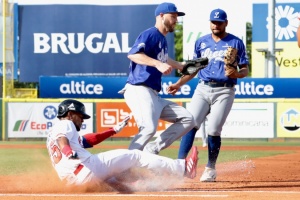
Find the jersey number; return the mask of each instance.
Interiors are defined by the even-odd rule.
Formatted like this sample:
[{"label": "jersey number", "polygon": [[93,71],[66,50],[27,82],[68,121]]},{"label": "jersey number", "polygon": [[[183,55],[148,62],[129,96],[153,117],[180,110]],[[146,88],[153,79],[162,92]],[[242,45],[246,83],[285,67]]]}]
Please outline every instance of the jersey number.
[{"label": "jersey number", "polygon": [[51,159],[51,160],[53,163],[54,164],[60,163],[59,162],[62,158],[62,154],[60,150],[57,145],[52,144],[52,146],[51,144],[49,148],[49,152]]}]

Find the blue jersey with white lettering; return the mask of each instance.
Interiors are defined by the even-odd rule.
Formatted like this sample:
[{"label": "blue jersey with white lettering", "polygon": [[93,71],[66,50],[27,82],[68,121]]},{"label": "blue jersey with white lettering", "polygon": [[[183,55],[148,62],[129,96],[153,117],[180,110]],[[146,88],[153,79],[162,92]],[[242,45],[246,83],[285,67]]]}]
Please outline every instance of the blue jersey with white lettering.
[{"label": "blue jersey with white lettering", "polygon": [[194,51],[194,58],[205,57],[209,58],[209,63],[207,67],[203,69],[198,72],[198,78],[204,81],[211,81],[229,83],[237,84],[237,78],[230,78],[225,75],[225,69],[224,56],[229,46],[233,47],[238,49],[238,65],[246,64],[248,65],[249,63],[245,47],[243,41],[237,37],[231,34],[229,34],[221,40],[217,42],[213,41],[212,34],[208,34],[198,39],[195,44]]},{"label": "blue jersey with white lettering", "polygon": [[[131,49],[127,55],[135,54],[141,52],[145,53],[148,56],[154,59],[159,60],[164,63],[166,63],[168,59],[168,48],[167,41],[164,35],[163,36],[155,26],[144,31],[139,35]],[[159,92],[161,89],[161,81],[162,73],[155,67],[145,65],[141,65],[131,61],[130,64],[130,69],[129,76],[126,82],[135,85],[144,85],[149,87]]]}]

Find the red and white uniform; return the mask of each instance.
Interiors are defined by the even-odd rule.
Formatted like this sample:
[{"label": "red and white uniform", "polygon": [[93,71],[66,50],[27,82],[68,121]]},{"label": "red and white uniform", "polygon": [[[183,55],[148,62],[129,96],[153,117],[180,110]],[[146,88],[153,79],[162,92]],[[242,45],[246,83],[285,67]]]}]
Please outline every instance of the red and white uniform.
[{"label": "red and white uniform", "polygon": [[[53,165],[61,180],[66,180],[68,184],[73,184],[77,185],[94,182],[104,181],[132,168],[145,168],[152,171],[172,173],[183,177],[185,169],[185,159],[180,159],[174,160],[172,159],[136,150],[121,149],[113,150],[97,154],[92,154],[84,148],[83,149],[82,138],[77,131],[72,121],[66,120],[61,120],[55,124],[51,132],[49,133],[47,141],[47,148]],[[59,136],[64,136],[68,138],[71,147],[78,155],[78,159],[68,159],[61,151],[56,141]]]},{"label": "red and white uniform", "polygon": [[[47,147],[53,166],[57,172],[61,180],[66,179],[70,185],[71,184],[79,182],[79,184],[85,182],[84,179],[89,175],[91,171],[85,167],[84,168],[81,164],[90,158],[92,155],[90,152],[83,148],[81,141],[81,137],[77,131],[75,126],[73,122],[68,120],[62,120],[57,122],[51,131],[48,136],[47,143]],[[61,151],[56,141],[61,136],[68,138],[71,147],[73,151],[75,151],[78,155],[78,159],[70,159],[65,156]]]}]

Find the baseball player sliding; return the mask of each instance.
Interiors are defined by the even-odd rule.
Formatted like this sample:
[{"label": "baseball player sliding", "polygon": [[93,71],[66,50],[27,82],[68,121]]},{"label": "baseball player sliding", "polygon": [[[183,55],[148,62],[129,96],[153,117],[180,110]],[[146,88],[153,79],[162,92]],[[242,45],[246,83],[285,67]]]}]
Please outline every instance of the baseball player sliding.
[{"label": "baseball player sliding", "polygon": [[134,168],[145,168],[161,175],[164,172],[181,177],[195,178],[198,158],[198,152],[196,147],[193,148],[190,156],[186,159],[177,159],[175,160],[137,150],[118,149],[96,154],[92,154],[85,148],[90,148],[122,130],[128,124],[129,116],[115,126],[102,133],[93,133],[82,135],[78,133],[84,120],[91,118],[85,111],[85,107],[83,103],[73,99],[67,99],[60,103],[58,107],[58,115],[59,121],[54,125],[47,138],[47,149],[53,165],[60,179],[65,181],[70,185],[88,185],[97,186],[102,182],[118,176],[121,173]]},{"label": "baseball player sliding", "polygon": [[[219,9],[214,9],[210,15],[210,28],[212,33],[199,38],[195,43],[194,54],[194,58],[205,57],[209,57],[209,63],[207,67],[198,72],[199,83],[195,90],[188,109],[195,119],[196,123],[196,127],[182,137],[179,151],[178,158],[185,158],[192,146],[197,130],[208,114],[207,140],[208,150],[208,162],[200,180],[204,182],[211,182],[215,181],[217,175],[215,166],[221,146],[221,134],[222,128],[231,109],[235,95],[234,87],[237,82],[237,78],[242,78],[248,76],[248,60],[245,47],[241,39],[225,31],[228,23],[226,11]],[[169,86],[168,90],[170,94],[175,94],[181,86],[194,77],[196,75],[185,75],[178,80],[175,84]]]}]

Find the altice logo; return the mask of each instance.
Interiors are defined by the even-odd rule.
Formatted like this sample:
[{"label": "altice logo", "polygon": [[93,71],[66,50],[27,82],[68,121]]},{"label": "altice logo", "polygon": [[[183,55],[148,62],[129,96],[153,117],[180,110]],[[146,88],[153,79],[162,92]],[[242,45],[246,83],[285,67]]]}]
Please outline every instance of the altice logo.
[{"label": "altice logo", "polygon": [[238,95],[255,95],[260,96],[265,95],[269,96],[273,95],[274,89],[275,88],[271,85],[267,84],[268,85],[258,84],[256,85],[254,81],[251,81],[250,83],[242,81],[241,80],[240,84],[236,85],[235,88],[235,94]]},{"label": "altice logo", "polygon": [[100,84],[86,84],[85,81],[79,81],[81,82],[74,81],[70,81],[70,83],[65,83],[61,84],[59,89],[62,94],[81,94],[94,95],[92,94],[101,95],[103,92],[103,86]]}]

